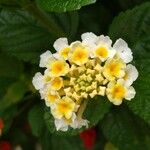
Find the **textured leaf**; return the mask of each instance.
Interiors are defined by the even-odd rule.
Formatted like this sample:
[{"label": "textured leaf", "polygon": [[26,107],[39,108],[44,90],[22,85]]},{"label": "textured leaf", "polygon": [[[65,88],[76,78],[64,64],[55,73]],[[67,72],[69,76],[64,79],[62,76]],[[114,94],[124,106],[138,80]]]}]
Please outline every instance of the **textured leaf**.
[{"label": "textured leaf", "polygon": [[[89,127],[95,126],[101,119],[103,119],[104,116],[108,111],[110,107],[110,103],[109,102],[104,100],[99,97],[97,97],[97,98],[89,100],[87,107],[83,115],[83,118],[89,120],[90,122]],[[57,131],[54,124],[54,119],[50,112],[50,110],[48,107],[45,112],[45,118],[46,124],[50,132],[53,133],[60,135],[75,135],[84,130],[85,130],[85,127],[84,127],[80,129],[75,129],[77,130],[70,128],[69,129],[67,132]]]},{"label": "textured leaf", "polygon": [[79,137],[80,136],[64,137],[51,134],[50,133],[49,131],[45,130],[44,134],[43,134],[41,139],[42,147],[43,150],[50,150],[50,149],[54,150],[58,149],[56,150],[84,150],[83,144]]},{"label": "textured leaf", "polygon": [[150,125],[150,91],[149,93],[150,85],[150,69],[149,64],[150,66],[150,60],[148,59],[144,59],[142,60],[138,60],[138,64],[137,67],[140,73],[139,76],[138,80],[135,83],[136,95],[134,99],[130,102],[128,102],[128,105],[129,107],[133,112],[141,117]]},{"label": "textured leaf", "polygon": [[135,121],[131,118],[130,114],[128,114],[126,109],[121,108],[120,111],[117,107],[117,109],[107,115],[105,119],[103,120],[102,127],[103,132],[106,138],[115,145],[121,150],[141,150],[145,149],[146,150],[148,149],[146,141],[146,137],[142,132],[143,128],[140,129],[137,125]]},{"label": "textured leaf", "polygon": [[134,8],[135,9],[128,10],[125,12],[119,14],[114,20],[111,26],[110,25],[109,33],[110,37],[115,41],[118,38],[122,38],[128,42],[132,47],[134,43],[137,42],[143,38],[147,36],[149,36],[150,32],[150,2],[149,4],[148,2],[141,5]]},{"label": "textured leaf", "polygon": [[95,0],[36,0],[37,4],[44,9],[48,11],[61,12],[69,11],[79,9],[83,6],[94,3],[95,2],[97,1]]},{"label": "textured leaf", "polygon": [[104,115],[108,112],[111,104],[107,101],[109,100],[102,98],[104,97],[97,96],[96,98],[92,99],[89,100],[87,107],[84,114],[84,118],[87,118],[90,122],[90,127],[94,126],[95,125],[102,119],[103,119]]},{"label": "textured leaf", "polygon": [[40,54],[42,53],[42,50],[48,49],[51,38],[51,37],[46,30],[47,29],[42,28],[37,21],[31,15],[26,12],[19,10],[15,10],[1,9],[0,12],[0,46],[2,50],[12,55],[13,55],[22,60],[34,62],[37,62]]},{"label": "textured leaf", "polygon": [[41,136],[43,132],[45,126],[44,117],[43,119],[44,111],[43,106],[41,105],[37,105],[35,106],[31,109],[29,113],[29,117],[28,120],[29,118],[29,123],[31,127],[33,135],[37,136]]},{"label": "textured leaf", "polygon": [[82,144],[80,139],[78,138],[80,137],[66,137],[52,136],[51,139],[51,145],[53,150],[57,149],[58,150],[84,150],[83,144]]},{"label": "textured leaf", "polygon": [[139,72],[139,78],[135,82],[136,96],[132,101],[128,103],[129,108],[136,114],[143,118],[146,122],[150,123],[150,94],[149,90],[150,86],[150,66],[149,68],[150,60],[149,62],[150,54],[150,7],[150,3],[145,3],[133,9],[120,14],[113,22],[111,26],[109,31],[109,35],[115,40],[121,37],[127,41],[128,41],[133,51],[134,59],[134,63],[136,66]]}]

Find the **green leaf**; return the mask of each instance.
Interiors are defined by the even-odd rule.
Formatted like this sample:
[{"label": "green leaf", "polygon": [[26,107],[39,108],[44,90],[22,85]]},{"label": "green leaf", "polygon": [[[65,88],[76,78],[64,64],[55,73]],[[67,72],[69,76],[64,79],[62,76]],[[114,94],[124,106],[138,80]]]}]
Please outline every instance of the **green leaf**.
[{"label": "green leaf", "polygon": [[[103,120],[104,115],[108,112],[110,107],[110,103],[106,100],[102,99],[99,97],[98,97],[94,99],[90,99],[83,115],[83,118],[89,120],[90,124],[89,122],[89,128],[96,125],[102,118]],[[67,132],[59,131],[56,130],[54,123],[54,119],[51,113],[49,108],[46,108],[45,111],[45,118],[44,116],[46,123],[46,124],[48,128],[51,133],[54,133],[58,135],[63,135],[70,136],[75,135],[79,133],[84,130],[85,130],[85,127],[84,127],[80,129],[75,129],[69,128]]]},{"label": "green leaf", "polygon": [[45,124],[43,116],[44,114],[44,110],[43,105],[39,104],[41,105],[37,105],[32,108],[29,113],[29,118],[28,116],[29,124],[30,124],[33,135],[37,136],[41,136],[43,133],[44,127],[45,129]]},{"label": "green leaf", "polygon": [[53,17],[57,23],[58,24],[62,27],[66,34],[68,38],[72,40],[75,36],[78,28],[79,20],[79,16],[77,11],[71,11],[73,12],[59,13],[55,13],[54,12]]},{"label": "green leaf", "polygon": [[53,150],[57,150],[55,149],[60,150],[84,150],[83,144],[82,144],[80,139],[78,138],[80,137],[74,137],[76,136],[70,137],[66,137],[52,136],[51,139],[51,145]]},{"label": "green leaf", "polygon": [[83,6],[88,5],[96,2],[96,0],[79,0],[81,1],[77,0],[62,0],[64,1],[56,0],[36,0],[36,3],[42,8],[48,11],[58,12],[62,12],[74,10],[80,9]]},{"label": "green leaf", "polygon": [[110,26],[109,33],[110,37],[115,41],[118,38],[122,38],[128,42],[132,47],[133,45],[133,44],[137,42],[143,38],[144,38],[150,34],[150,25],[149,27],[150,21],[150,3],[147,2],[130,10],[128,10],[119,14],[113,21],[112,25]]},{"label": "green leaf", "polygon": [[102,123],[102,129],[105,136],[108,140],[109,141],[115,145],[121,150],[139,150],[148,149],[148,144],[146,140],[147,136],[142,132],[143,128],[140,128],[133,118],[130,116],[132,115],[127,112],[127,109],[123,109],[123,107],[122,106],[119,110],[118,108],[114,110],[106,116]]},{"label": "green leaf", "polygon": [[34,63],[38,61],[39,57],[39,56],[42,52],[42,50],[45,50],[49,48],[49,44],[51,40],[51,36],[47,31],[46,29],[40,26],[38,21],[35,19],[28,13],[24,11],[19,10],[15,10],[1,9],[0,12],[0,44],[1,50],[10,54],[17,57],[18,58],[25,61],[29,61]]},{"label": "green leaf", "polygon": [[26,85],[24,83],[17,81],[19,82],[16,82],[12,84],[11,84],[6,93],[0,101],[0,111],[3,111],[11,106],[15,105],[16,104],[21,101],[24,95],[27,90]]},{"label": "green leaf", "polygon": [[138,115],[142,118],[148,123],[150,124],[150,96],[149,92],[150,84],[150,70],[149,66],[150,62],[149,60],[150,56],[150,27],[150,3],[145,3],[133,9],[120,14],[120,15],[115,18],[111,26],[110,27],[109,34],[113,40],[117,40],[116,39],[121,37],[128,42],[129,46],[130,45],[133,52],[134,58],[134,63],[136,66],[139,72],[139,76],[137,80],[135,83],[136,96],[132,101],[127,103],[129,107],[134,113]]},{"label": "green leaf", "polygon": [[83,144],[79,137],[80,136],[75,136],[69,137],[59,136],[51,134],[50,133],[48,130],[45,130],[45,131],[41,137],[42,149],[45,150],[50,150],[50,149],[54,150],[58,149],[56,150],[84,150]]},{"label": "green leaf", "polygon": [[134,99],[130,102],[127,103],[129,108],[136,114],[140,116],[142,118],[150,125],[150,91],[149,93],[150,85],[150,69],[149,64],[150,66],[150,62],[149,57],[148,59],[144,59],[138,60],[137,67],[140,74],[138,79],[135,83],[136,95]]},{"label": "green leaf", "polygon": [[88,103],[87,107],[83,116],[85,117],[83,118],[87,118],[90,122],[89,127],[95,126],[99,121],[103,119],[104,115],[109,111],[111,105],[108,100],[100,96],[95,97],[94,99],[90,99]]}]

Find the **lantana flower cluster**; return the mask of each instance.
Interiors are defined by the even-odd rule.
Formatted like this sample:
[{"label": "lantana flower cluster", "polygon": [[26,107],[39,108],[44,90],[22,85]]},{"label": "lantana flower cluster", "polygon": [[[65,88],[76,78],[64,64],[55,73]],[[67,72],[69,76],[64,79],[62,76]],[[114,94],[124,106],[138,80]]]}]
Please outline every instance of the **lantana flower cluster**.
[{"label": "lantana flower cluster", "polygon": [[120,105],[123,100],[129,100],[133,99],[136,93],[134,88],[130,85],[136,80],[138,76],[138,72],[136,68],[130,63],[133,59],[132,52],[125,41],[123,39],[119,39],[112,45],[111,39],[107,36],[101,35],[97,36],[93,33],[89,32],[81,35],[82,41],[76,41],[70,44],[68,42],[67,38],[60,38],[55,41],[53,46],[57,52],[53,54],[49,51],[47,51],[40,56],[40,62],[39,66],[45,68],[44,74],[39,73],[41,72],[36,73],[33,79],[33,84],[37,90],[39,90],[42,99],[44,99],[46,106],[50,107],[50,112],[53,116],[55,121],[54,122],[57,130],[67,131],[70,126],[75,129],[84,126],[88,127],[89,121],[83,118],[83,113],[85,109],[85,104],[96,96],[102,97],[106,96],[109,101],[115,105]]}]

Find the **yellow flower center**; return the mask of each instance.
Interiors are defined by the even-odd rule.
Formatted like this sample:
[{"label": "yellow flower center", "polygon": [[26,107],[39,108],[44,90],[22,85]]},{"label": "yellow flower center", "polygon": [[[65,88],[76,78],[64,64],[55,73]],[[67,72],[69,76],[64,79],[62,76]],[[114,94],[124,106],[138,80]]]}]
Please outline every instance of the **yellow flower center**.
[{"label": "yellow flower center", "polygon": [[65,103],[61,103],[58,108],[61,113],[64,113],[68,111],[69,109],[70,111],[70,105]]},{"label": "yellow flower center", "polygon": [[68,64],[63,61],[59,60],[54,61],[51,65],[51,74],[54,76],[60,76],[65,74],[68,70]]},{"label": "yellow flower center", "polygon": [[117,85],[116,84],[112,90],[112,97],[115,99],[123,99],[125,95],[126,90],[125,87],[121,86],[123,85],[118,84]]},{"label": "yellow flower center", "polygon": [[115,62],[111,64],[109,64],[108,69],[108,70],[110,73],[110,74],[114,76],[118,74],[121,68],[121,65],[119,63],[115,63]]},{"label": "yellow flower center", "polygon": [[53,78],[51,82],[51,86],[53,90],[59,90],[63,85],[63,79],[60,77],[56,77],[54,78]]},{"label": "yellow flower center", "polygon": [[97,57],[105,59],[108,57],[108,50],[104,47],[100,47],[96,49],[95,54]]},{"label": "yellow flower center", "polygon": [[58,113],[57,112],[58,116],[61,115],[61,116],[65,116],[66,119],[70,119],[71,116],[73,111],[74,111],[75,105],[75,103],[69,98],[66,97],[60,101],[59,102],[57,105],[56,113],[57,111]]},{"label": "yellow flower center", "polygon": [[69,58],[68,57],[68,55],[71,49],[69,48],[71,47],[67,47],[65,48],[60,51],[60,56],[61,56],[65,59]]},{"label": "yellow flower center", "polygon": [[110,80],[113,80],[115,77],[120,78],[124,76],[125,72],[123,69],[125,68],[125,64],[119,59],[114,59],[112,60],[111,60],[107,62],[106,63],[104,67],[103,73],[106,78]]},{"label": "yellow flower center", "polygon": [[97,70],[98,69],[94,67],[98,65],[100,69],[101,67],[100,63],[99,65],[99,61],[97,58],[97,62],[95,59],[94,64],[92,60],[79,67],[80,66],[74,66],[74,67],[70,73],[70,85],[67,85],[71,88],[65,89],[65,93],[70,96],[77,101],[79,101],[84,98],[87,98],[89,96],[93,98],[94,96],[99,95],[104,95],[105,91],[106,90],[102,88],[104,84],[103,83],[104,78],[103,77],[101,73],[101,69]]},{"label": "yellow flower center", "polygon": [[81,65],[87,62],[88,61],[89,53],[87,49],[86,51],[86,49],[81,47],[77,47],[74,51],[72,55],[71,61],[78,65]]},{"label": "yellow flower center", "polygon": [[54,95],[50,93],[47,95],[48,100],[52,103],[55,103],[57,99],[58,101],[59,97],[56,95]]}]

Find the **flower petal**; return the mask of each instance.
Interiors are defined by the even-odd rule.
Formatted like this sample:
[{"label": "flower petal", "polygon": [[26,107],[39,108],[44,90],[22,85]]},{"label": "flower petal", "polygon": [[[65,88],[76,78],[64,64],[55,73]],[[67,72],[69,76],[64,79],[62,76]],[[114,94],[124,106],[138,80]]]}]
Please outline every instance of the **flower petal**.
[{"label": "flower petal", "polygon": [[139,74],[136,68],[136,67],[131,64],[128,64],[127,67],[126,71],[127,75],[127,79],[125,81],[125,85],[128,86],[132,85],[132,84],[137,78]]},{"label": "flower petal", "polygon": [[66,122],[62,119],[55,119],[54,123],[55,123],[56,128],[57,132],[59,130],[63,131],[67,131],[68,130],[68,126]]},{"label": "flower petal", "polygon": [[53,55],[48,49],[46,52],[40,55],[40,62],[39,66],[42,67],[46,67],[47,64],[50,59],[54,59],[53,56]]},{"label": "flower petal", "polygon": [[56,51],[62,50],[63,48],[68,47],[68,42],[67,38],[64,37],[62,38],[57,39],[54,43],[53,46],[54,47]]},{"label": "flower petal", "polygon": [[132,52],[130,48],[129,48],[127,44],[123,39],[119,38],[115,43],[113,46],[113,47],[117,52],[119,56],[123,59],[125,63],[128,63],[132,61],[133,59]]},{"label": "flower petal", "polygon": [[95,44],[98,39],[98,35],[97,37],[94,33],[90,32],[86,32],[87,33],[83,33],[81,36],[82,41],[83,43],[88,45],[93,44]]},{"label": "flower petal", "polygon": [[126,94],[125,99],[130,100],[134,98],[136,93],[135,89],[131,86],[128,88],[128,90]]},{"label": "flower petal", "polygon": [[108,47],[109,49],[111,47],[112,41],[108,36],[101,35],[100,37],[99,35],[99,38],[97,42],[98,45],[103,45]]},{"label": "flower petal", "polygon": [[33,78],[32,83],[37,91],[38,90],[39,90],[43,88],[44,87],[44,83],[43,76],[39,71],[38,74],[37,72]]}]

